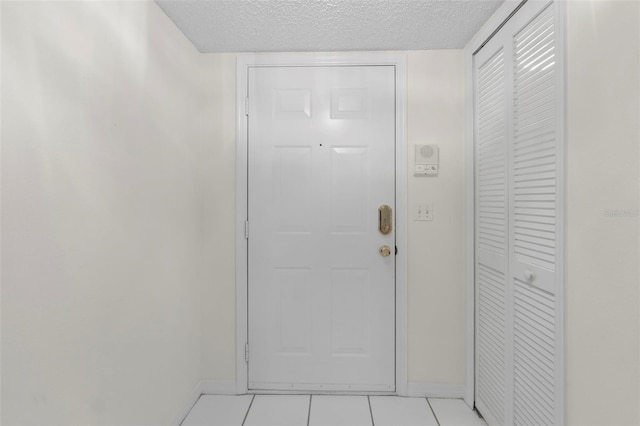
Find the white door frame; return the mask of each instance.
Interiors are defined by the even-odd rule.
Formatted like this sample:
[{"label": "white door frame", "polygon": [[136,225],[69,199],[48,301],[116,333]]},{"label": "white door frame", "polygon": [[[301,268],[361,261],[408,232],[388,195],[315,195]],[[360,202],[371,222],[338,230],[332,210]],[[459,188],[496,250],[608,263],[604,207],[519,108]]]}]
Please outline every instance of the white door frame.
[{"label": "white door frame", "polygon": [[247,218],[248,181],[247,150],[247,119],[245,112],[248,87],[248,69],[253,66],[303,66],[390,65],[395,67],[396,109],[396,160],[396,200],[396,240],[398,251],[396,260],[396,394],[406,396],[407,388],[407,218],[407,173],[406,108],[406,55],[402,53],[333,53],[329,54],[305,53],[296,54],[277,53],[238,55],[236,71],[237,105],[236,162],[236,227],[235,232],[236,258],[236,393],[245,394],[248,390],[248,365],[245,360],[245,347],[248,337],[248,272],[248,244],[245,235],[245,225]]}]

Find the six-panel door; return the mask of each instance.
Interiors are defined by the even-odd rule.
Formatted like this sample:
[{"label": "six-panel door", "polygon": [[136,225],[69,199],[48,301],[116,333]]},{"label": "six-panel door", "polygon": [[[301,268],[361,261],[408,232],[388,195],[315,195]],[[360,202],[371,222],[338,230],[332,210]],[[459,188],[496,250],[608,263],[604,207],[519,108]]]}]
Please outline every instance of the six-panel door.
[{"label": "six-panel door", "polygon": [[[395,79],[393,66],[255,67],[249,69],[248,152],[248,215],[249,389],[394,391],[395,383],[395,231],[383,235],[378,228],[379,206],[386,204],[395,209]],[[392,247],[392,255],[384,257],[378,251],[383,244]]]}]

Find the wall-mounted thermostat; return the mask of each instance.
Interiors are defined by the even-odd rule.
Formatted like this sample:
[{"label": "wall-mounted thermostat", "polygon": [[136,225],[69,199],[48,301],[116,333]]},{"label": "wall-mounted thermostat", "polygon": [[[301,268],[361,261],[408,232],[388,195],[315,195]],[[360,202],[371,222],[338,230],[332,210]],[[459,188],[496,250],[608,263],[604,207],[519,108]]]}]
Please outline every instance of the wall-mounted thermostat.
[{"label": "wall-mounted thermostat", "polygon": [[415,145],[415,153],[414,176],[437,176],[439,169],[439,149],[437,145]]}]

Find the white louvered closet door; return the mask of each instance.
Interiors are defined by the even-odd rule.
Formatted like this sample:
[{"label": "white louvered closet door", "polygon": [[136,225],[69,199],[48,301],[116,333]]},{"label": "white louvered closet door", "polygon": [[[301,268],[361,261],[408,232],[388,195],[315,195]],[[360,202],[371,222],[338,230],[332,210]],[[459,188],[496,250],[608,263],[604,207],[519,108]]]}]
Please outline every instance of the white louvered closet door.
[{"label": "white louvered closet door", "polygon": [[513,79],[513,126],[510,180],[510,271],[514,293],[513,345],[514,380],[513,399],[513,425],[541,425],[562,424],[562,342],[561,301],[562,216],[562,173],[563,124],[561,117],[562,76],[559,70],[560,59],[555,4],[549,4],[541,11],[536,10],[537,4],[526,5],[513,21],[514,31],[512,38],[514,72]]},{"label": "white louvered closet door", "polygon": [[476,257],[475,262],[476,286],[476,406],[491,424],[505,424],[505,402],[507,378],[506,340],[507,336],[506,312],[508,284],[508,205],[507,128],[506,59],[508,55],[500,38],[494,38],[475,57],[474,83],[476,88],[475,105],[475,126],[476,130],[475,149],[475,196],[476,200],[475,223]]},{"label": "white louvered closet door", "polygon": [[[474,58],[476,80],[476,295],[476,405],[489,424],[526,425],[563,425],[563,314],[562,243],[563,194],[562,167],[564,142],[562,49],[558,4],[529,0]],[[504,289],[500,288],[502,272],[489,271],[485,257],[486,223],[493,213],[487,206],[506,210],[506,220],[490,229],[506,229],[506,264]],[[503,200],[498,194],[498,181],[489,179],[491,171],[501,175],[485,153],[488,145],[498,145],[500,140],[485,129],[501,125],[505,135],[504,152],[507,177],[504,182]],[[485,56],[495,57],[496,45],[504,54],[504,80],[487,87],[483,75],[490,71]],[[499,120],[487,112],[502,110],[506,112]],[[498,107],[501,95],[505,103]],[[498,386],[504,381],[501,394]]]}]

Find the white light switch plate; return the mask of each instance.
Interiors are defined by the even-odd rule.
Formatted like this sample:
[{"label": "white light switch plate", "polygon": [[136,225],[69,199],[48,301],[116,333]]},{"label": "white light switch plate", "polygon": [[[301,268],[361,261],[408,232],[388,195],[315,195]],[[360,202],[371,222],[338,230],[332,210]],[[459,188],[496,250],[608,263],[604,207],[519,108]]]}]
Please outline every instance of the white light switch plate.
[{"label": "white light switch plate", "polygon": [[433,221],[433,203],[422,203],[414,206],[414,221]]}]

